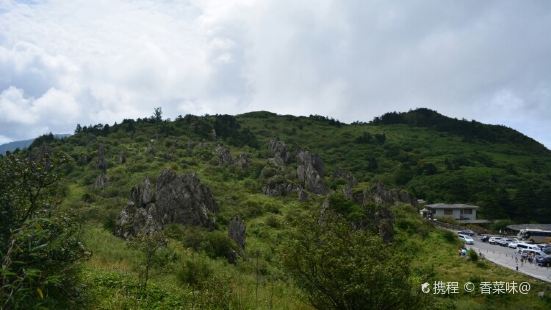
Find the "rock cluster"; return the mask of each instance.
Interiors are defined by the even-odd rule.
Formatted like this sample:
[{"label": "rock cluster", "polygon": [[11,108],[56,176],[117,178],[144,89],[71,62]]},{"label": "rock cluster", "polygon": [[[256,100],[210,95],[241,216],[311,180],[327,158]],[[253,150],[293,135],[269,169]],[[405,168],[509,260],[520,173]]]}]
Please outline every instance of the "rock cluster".
[{"label": "rock cluster", "polygon": [[360,204],[365,205],[371,204],[382,205],[392,205],[396,203],[403,203],[410,204],[416,206],[418,201],[410,194],[407,191],[395,189],[388,189],[381,183],[379,182],[374,185],[368,190],[364,190],[363,192],[354,194],[354,201]]},{"label": "rock cluster", "polygon": [[214,152],[217,158],[219,166],[229,166],[233,165],[240,169],[245,169],[249,167],[251,161],[250,158],[250,154],[242,152],[238,154],[238,156],[234,159],[231,154],[229,148],[222,145],[218,145]]},{"label": "rock cluster", "polygon": [[268,148],[270,153],[273,157],[276,164],[282,166],[290,162],[292,156],[288,149],[286,144],[284,142],[277,139],[273,139],[268,143]]},{"label": "rock cluster", "polygon": [[219,209],[209,188],[200,182],[199,178],[194,174],[177,175],[174,170],[164,170],[157,179],[155,188],[148,178],[131,190],[130,201],[126,207],[122,210],[117,220],[116,234],[124,238],[133,236],[140,232],[156,231],[171,223],[177,223],[185,225],[201,226],[213,229],[215,219],[214,216]]},{"label": "rock cluster", "polygon": [[308,151],[303,150],[298,153],[297,158],[297,175],[299,183],[301,183],[305,189],[311,192],[318,194],[326,194],[328,191],[323,179],[324,173],[324,166],[323,162],[319,156],[311,153]]},{"label": "rock cluster", "polygon": [[235,165],[240,169],[245,169],[249,167],[251,162],[250,155],[251,154],[245,153],[239,153],[235,161]]},{"label": "rock cluster", "polygon": [[298,191],[299,187],[295,184],[290,182],[282,178],[274,177],[269,179],[266,184],[262,188],[262,190],[265,195],[272,196],[286,196],[294,192]]},{"label": "rock cluster", "polygon": [[107,171],[108,164],[105,158],[105,148],[103,144],[99,144],[98,149],[98,157],[97,161],[96,166],[100,171],[100,174],[96,179],[94,183],[94,188],[100,190],[106,187],[108,182]]},{"label": "rock cluster", "polygon": [[105,158],[105,148],[103,144],[99,144],[98,149],[98,153],[97,168],[103,172],[104,174],[107,169],[107,162]]},{"label": "rock cluster", "polygon": [[95,189],[100,190],[106,187],[108,183],[108,178],[106,174],[102,172],[96,178],[93,185]]},{"label": "rock cluster", "polygon": [[222,166],[226,166],[234,164],[233,163],[233,159],[231,155],[230,150],[226,147],[222,145],[218,145],[215,150],[215,152],[218,158],[218,164]]}]

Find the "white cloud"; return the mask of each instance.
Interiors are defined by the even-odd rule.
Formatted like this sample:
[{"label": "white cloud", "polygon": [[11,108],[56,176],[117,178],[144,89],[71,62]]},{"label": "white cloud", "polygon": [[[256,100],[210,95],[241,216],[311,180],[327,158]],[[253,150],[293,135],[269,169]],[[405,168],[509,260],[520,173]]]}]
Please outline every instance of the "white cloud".
[{"label": "white cloud", "polygon": [[551,146],[548,120],[551,116],[551,41],[546,39],[551,25],[551,4],[543,2],[491,1],[411,1],[399,4],[386,1],[203,0],[171,1],[136,0],[64,1],[59,0],[25,3],[9,0],[0,1],[0,134],[11,139],[27,138],[42,130],[70,132],[78,121],[82,124],[114,122],[124,118],[149,116],[153,107],[162,106],[168,117],[189,113],[237,113],[261,109],[282,113],[331,115],[346,121],[366,120],[385,112],[425,106],[450,115],[514,126]]}]

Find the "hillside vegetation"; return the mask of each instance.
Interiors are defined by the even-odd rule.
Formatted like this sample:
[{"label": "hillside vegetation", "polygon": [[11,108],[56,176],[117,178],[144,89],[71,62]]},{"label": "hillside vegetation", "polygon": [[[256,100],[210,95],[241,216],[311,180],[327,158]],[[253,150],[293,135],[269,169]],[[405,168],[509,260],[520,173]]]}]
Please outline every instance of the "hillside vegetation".
[{"label": "hillside vegetation", "polygon": [[[80,286],[72,299],[83,307],[103,309],[190,309],[313,309],[409,308],[510,309],[524,308],[547,309],[551,306],[550,298],[538,298],[535,292],[551,290],[548,285],[482,261],[468,260],[456,255],[460,242],[450,233],[436,229],[421,219],[415,206],[403,201],[384,206],[377,203],[361,203],[357,198],[383,183],[388,188],[402,188],[429,202],[460,202],[481,205],[481,216],[518,222],[551,220],[551,153],[537,142],[509,128],[447,118],[427,109],[384,115],[369,123],[346,124],[321,116],[299,117],[262,112],[254,112],[238,115],[185,116],[163,121],[159,108],[152,117],[109,125],[77,126],[75,135],[61,140],[37,139],[28,153],[20,152],[1,159],[5,164],[9,158],[38,153],[61,154],[67,158],[59,169],[59,187],[52,191],[52,202],[59,206],[54,212],[66,214],[81,225],[79,236],[87,255],[80,257]],[[147,178],[154,185],[166,169],[182,174],[193,173],[212,193],[218,207],[213,224],[207,227],[173,224],[164,226],[161,237],[126,240],[116,236],[120,215],[131,197],[131,190]],[[485,281],[529,281],[532,285],[531,294],[494,296],[463,293],[447,297],[420,293],[420,283],[438,281],[480,282]],[[320,176],[327,188],[322,195],[306,189],[299,200],[296,153],[306,149],[323,161],[325,173]],[[48,297],[48,282],[28,289],[37,305],[64,307]],[[246,224],[246,240],[244,248],[228,237],[228,226],[237,217]],[[284,142],[292,156],[281,166],[268,146],[274,141]],[[225,163],[228,153],[233,158],[248,159],[243,167]],[[282,184],[293,190],[276,194]]]}]

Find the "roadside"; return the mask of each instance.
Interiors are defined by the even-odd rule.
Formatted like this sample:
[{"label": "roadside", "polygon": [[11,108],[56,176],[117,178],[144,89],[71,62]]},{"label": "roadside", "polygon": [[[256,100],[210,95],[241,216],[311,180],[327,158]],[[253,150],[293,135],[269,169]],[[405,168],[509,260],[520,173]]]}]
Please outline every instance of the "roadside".
[{"label": "roadside", "polygon": [[[494,245],[480,241],[480,237],[473,237],[474,241],[474,245],[466,245],[466,248],[475,250],[477,254],[482,254],[483,258],[496,264],[509,269],[532,277],[546,282],[551,283],[551,267],[541,267],[534,263],[521,262],[520,258],[515,249]],[[438,228],[451,231],[455,234],[457,234],[458,230],[433,223]]]},{"label": "roadside", "polygon": [[520,259],[520,255],[516,253],[515,249],[490,244],[482,242],[477,238],[474,238],[475,240],[473,245],[467,245],[466,247],[474,250],[478,253],[481,253],[484,258],[494,263],[515,271],[517,271],[517,265],[518,267],[518,272],[522,273],[540,280],[551,283],[551,267],[542,267],[538,266],[534,263],[530,263],[526,262],[522,263]]}]

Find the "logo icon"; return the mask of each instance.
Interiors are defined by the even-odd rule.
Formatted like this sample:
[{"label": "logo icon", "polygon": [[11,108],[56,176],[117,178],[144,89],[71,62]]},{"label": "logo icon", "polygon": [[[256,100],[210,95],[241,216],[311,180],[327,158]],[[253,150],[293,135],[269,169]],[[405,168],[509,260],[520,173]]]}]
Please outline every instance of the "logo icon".
[{"label": "logo icon", "polygon": [[426,282],[422,284],[421,285],[421,289],[423,293],[429,293],[431,289],[430,286],[431,285],[427,282]]},{"label": "logo icon", "polygon": [[469,293],[474,291],[475,289],[475,284],[471,282],[466,282],[464,285],[464,290]]}]

